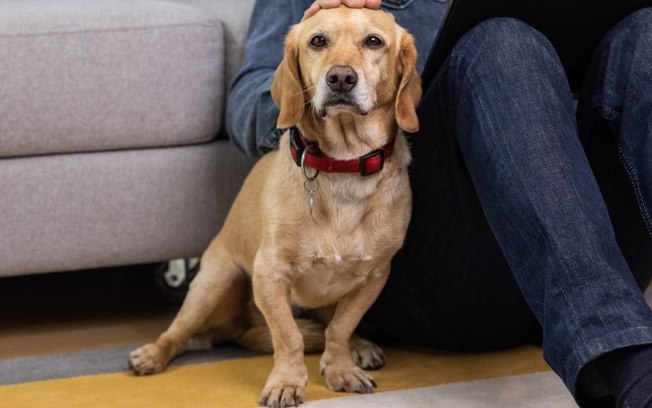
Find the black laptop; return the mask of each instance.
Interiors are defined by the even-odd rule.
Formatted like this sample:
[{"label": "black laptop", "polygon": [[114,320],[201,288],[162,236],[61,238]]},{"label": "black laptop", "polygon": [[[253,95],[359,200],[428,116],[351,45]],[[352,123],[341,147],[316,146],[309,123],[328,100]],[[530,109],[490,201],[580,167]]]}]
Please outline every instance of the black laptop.
[{"label": "black laptop", "polygon": [[492,17],[511,17],[523,20],[547,36],[559,55],[573,91],[578,91],[581,87],[584,76],[589,65],[594,51],[600,40],[609,29],[624,17],[641,8],[652,7],[652,0],[474,0],[450,0],[451,2],[434,45],[432,49],[423,72],[423,79],[425,84],[432,80],[460,37],[478,23]]}]

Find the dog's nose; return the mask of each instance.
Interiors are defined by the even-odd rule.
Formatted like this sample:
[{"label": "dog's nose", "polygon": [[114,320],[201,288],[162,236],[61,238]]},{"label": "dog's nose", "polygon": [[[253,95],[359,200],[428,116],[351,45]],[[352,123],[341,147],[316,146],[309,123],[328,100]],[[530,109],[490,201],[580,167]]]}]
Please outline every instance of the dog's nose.
[{"label": "dog's nose", "polygon": [[355,87],[358,81],[358,76],[351,66],[338,66],[340,65],[331,67],[326,75],[326,80],[330,89],[337,92],[348,92]]}]

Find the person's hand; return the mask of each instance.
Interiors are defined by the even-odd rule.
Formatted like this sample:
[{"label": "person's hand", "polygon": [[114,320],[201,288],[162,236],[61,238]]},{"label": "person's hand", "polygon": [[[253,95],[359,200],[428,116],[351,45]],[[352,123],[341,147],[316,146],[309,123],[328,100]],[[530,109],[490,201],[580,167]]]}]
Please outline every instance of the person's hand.
[{"label": "person's hand", "polygon": [[320,9],[325,8],[334,8],[338,7],[342,5],[352,8],[362,8],[379,9],[381,4],[381,0],[315,0],[313,4],[305,11],[303,17],[301,21],[303,21],[317,13]]}]

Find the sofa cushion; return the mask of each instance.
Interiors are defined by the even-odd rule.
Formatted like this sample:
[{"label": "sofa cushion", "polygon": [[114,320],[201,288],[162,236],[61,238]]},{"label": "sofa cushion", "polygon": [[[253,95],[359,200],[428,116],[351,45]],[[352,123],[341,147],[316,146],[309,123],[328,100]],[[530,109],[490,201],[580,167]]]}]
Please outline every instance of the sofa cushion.
[{"label": "sofa cushion", "polygon": [[223,33],[221,23],[209,18],[200,8],[173,2],[145,0],[11,0],[0,3],[0,157],[182,145],[204,142],[215,137],[219,129],[224,89]]}]

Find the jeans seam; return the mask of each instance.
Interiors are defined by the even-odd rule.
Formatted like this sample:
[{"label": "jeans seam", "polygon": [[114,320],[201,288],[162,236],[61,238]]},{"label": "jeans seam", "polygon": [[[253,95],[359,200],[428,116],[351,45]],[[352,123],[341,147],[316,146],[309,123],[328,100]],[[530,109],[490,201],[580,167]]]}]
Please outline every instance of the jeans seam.
[{"label": "jeans seam", "polygon": [[634,168],[626,157],[622,147],[619,146],[618,153],[619,158],[627,174],[634,191],[635,196],[638,206],[649,236],[652,237],[652,218],[646,208],[647,208],[640,186],[636,172]]},{"label": "jeans seam", "polygon": [[606,120],[617,124],[620,123],[621,117],[621,113],[601,103],[603,99],[603,94],[593,96],[593,107],[597,110],[599,115]]},{"label": "jeans seam", "polygon": [[[652,217],[648,211],[642,192],[636,171],[626,156],[622,146],[618,145],[618,157],[626,172],[631,185],[634,191],[635,198],[647,232],[650,237],[652,237]],[[620,123],[621,117],[621,113],[602,103],[602,94],[594,96],[593,100],[594,100],[593,106],[598,112],[599,116],[605,120],[616,124]]]}]

